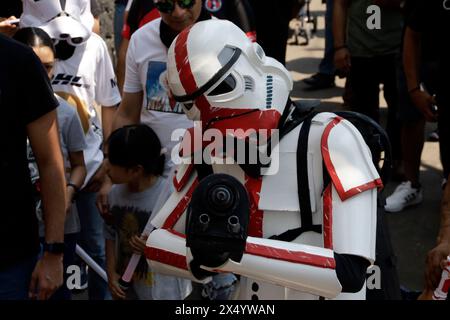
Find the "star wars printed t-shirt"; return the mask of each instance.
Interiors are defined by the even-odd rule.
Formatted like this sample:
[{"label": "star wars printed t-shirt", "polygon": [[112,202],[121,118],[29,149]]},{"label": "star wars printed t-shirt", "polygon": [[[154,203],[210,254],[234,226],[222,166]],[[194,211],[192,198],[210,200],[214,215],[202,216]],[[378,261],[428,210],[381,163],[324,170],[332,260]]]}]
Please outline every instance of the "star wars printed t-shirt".
[{"label": "star wars printed t-shirt", "polygon": [[114,106],[121,102],[120,94],[117,87],[113,66],[105,43],[101,37],[93,33],[86,43],[76,48],[72,57],[66,60],[58,61],[55,66],[54,75],[51,82],[54,90],[57,94],[76,108],[79,117],[85,133],[86,142],[88,147],[84,152],[84,156],[87,169],[87,175],[85,180],[85,184],[89,181],[101,164],[103,160],[103,154],[101,148],[103,137],[99,116],[95,108],[95,102],[103,106]]},{"label": "star wars printed t-shirt", "polygon": [[1,183],[0,198],[1,207],[0,236],[0,272],[23,259],[28,258],[37,253],[39,249],[38,228],[32,196],[32,188],[27,159],[27,138],[26,125],[40,118],[57,107],[58,103],[54,97],[47,75],[40,61],[35,55],[31,49],[17,42],[0,35],[0,135],[3,139],[0,139],[0,179]]},{"label": "star wars printed t-shirt", "polygon": [[124,88],[124,92],[133,93],[143,91],[143,98],[141,114],[141,122],[151,127],[155,132],[160,140],[163,147],[167,149],[166,158],[166,174],[173,164],[170,160],[171,151],[178,141],[171,141],[171,136],[174,130],[193,127],[193,122],[186,117],[180,104],[174,101],[169,99],[164,83],[164,72],[166,71],[167,53],[168,49],[162,42],[160,36],[160,31],[161,17],[142,27],[132,35],[127,53],[126,74]]}]

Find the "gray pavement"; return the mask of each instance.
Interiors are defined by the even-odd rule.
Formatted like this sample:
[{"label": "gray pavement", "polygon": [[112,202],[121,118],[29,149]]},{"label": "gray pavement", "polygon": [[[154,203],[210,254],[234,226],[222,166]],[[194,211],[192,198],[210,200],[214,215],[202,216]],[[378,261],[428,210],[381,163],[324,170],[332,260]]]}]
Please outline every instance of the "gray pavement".
[{"label": "gray pavement", "polygon": [[[422,204],[407,209],[402,212],[386,214],[386,219],[392,239],[392,243],[398,260],[398,271],[401,284],[409,289],[422,290],[423,282],[424,263],[427,251],[433,247],[439,225],[439,205],[442,192],[440,186],[442,175],[442,168],[439,158],[438,142],[426,142],[422,155],[421,176],[421,181],[424,191],[424,200]],[[318,31],[314,37],[307,46],[287,45],[287,67],[294,79],[294,85],[292,95],[293,99],[321,99],[319,109],[329,111],[342,109],[342,97],[345,80],[336,78],[336,87],[317,91],[308,91],[306,85],[301,80],[308,77],[317,72],[319,63],[323,56],[324,40],[324,14],[325,6],[319,1],[312,1],[311,13],[318,16]],[[396,182],[391,182],[386,187],[384,193],[389,196],[396,187]],[[381,114],[386,115],[386,104],[382,96],[382,90],[380,90]],[[427,124],[426,135],[435,128],[435,124]]]}]

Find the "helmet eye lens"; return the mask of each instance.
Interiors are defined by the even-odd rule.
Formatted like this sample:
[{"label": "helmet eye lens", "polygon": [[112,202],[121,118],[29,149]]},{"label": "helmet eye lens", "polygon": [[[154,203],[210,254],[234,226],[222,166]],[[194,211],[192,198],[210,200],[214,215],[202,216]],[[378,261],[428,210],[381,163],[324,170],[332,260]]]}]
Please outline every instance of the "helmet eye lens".
[{"label": "helmet eye lens", "polygon": [[215,88],[207,95],[210,96],[215,96],[223,94],[228,93],[234,90],[236,86],[236,81],[234,77],[230,74]]}]

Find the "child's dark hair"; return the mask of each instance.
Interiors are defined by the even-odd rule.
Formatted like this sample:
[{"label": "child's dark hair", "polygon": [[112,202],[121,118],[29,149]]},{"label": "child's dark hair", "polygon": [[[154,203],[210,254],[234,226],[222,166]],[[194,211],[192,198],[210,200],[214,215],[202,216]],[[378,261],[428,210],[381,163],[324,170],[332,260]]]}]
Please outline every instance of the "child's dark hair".
[{"label": "child's dark hair", "polygon": [[149,127],[146,125],[140,124],[138,125],[131,125],[120,128],[112,132],[107,142],[108,148],[108,157],[111,164],[127,168],[131,168],[139,165],[143,167],[146,175],[154,175],[158,176],[162,175],[164,170],[165,158],[164,154],[161,154],[161,144],[159,139],[155,132]]},{"label": "child's dark hair", "polygon": [[52,40],[50,36],[43,30],[39,28],[33,27],[26,27],[18,30],[15,34],[13,39],[27,45],[31,47],[49,47],[52,51],[55,57],[56,53],[55,48]]}]

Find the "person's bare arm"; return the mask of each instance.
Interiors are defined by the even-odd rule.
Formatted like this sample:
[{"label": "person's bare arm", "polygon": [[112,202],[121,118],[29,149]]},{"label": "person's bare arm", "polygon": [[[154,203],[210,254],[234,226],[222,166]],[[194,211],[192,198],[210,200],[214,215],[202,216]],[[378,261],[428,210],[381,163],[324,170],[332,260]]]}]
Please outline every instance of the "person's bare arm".
[{"label": "person's bare arm", "polygon": [[94,23],[92,29],[93,32],[99,35],[101,35],[100,22],[100,21],[99,17],[94,17]]},{"label": "person's bare arm", "polygon": [[123,95],[123,88],[125,79],[126,57],[127,52],[129,44],[129,39],[123,38],[122,39],[118,52],[117,69],[116,71],[117,75],[118,85],[121,95]]},{"label": "person's bare arm", "polygon": [[118,109],[115,115],[112,125],[112,131],[126,125],[134,124],[138,124],[140,121],[141,108],[142,108],[143,93],[141,90],[140,92],[132,93],[124,92],[122,100]]},{"label": "person's bare arm", "polygon": [[425,280],[425,291],[433,291],[438,286],[443,268],[445,267],[447,256],[450,256],[450,183],[447,183],[443,196],[441,204],[441,220],[439,233],[437,239],[437,245],[431,250],[428,253],[426,261]]},{"label": "person's bare arm", "polygon": [[404,37],[403,58],[403,65],[407,83],[408,90],[413,103],[424,115],[427,121],[437,121],[436,117],[433,113],[431,107],[435,102],[429,93],[420,90],[420,84],[419,69],[421,58],[421,33],[416,32],[407,26]]},{"label": "person's bare arm", "polygon": [[333,23],[334,52],[334,62],[336,69],[340,70],[345,74],[349,72],[351,66],[350,57],[350,53],[346,45],[347,14],[349,4],[348,0],[335,0],[333,10]]},{"label": "person's bare arm", "polygon": [[[27,132],[40,174],[41,189],[45,226],[45,241],[49,243],[63,242],[64,238],[65,206],[65,183],[63,159],[60,147],[56,116],[56,111],[51,111],[27,125]],[[35,297],[38,290],[37,299],[48,299],[58,287],[62,285],[63,277],[62,254],[58,255],[45,252],[43,256],[34,269],[30,285],[30,297]]]},{"label": "person's bare arm", "polygon": [[[83,151],[78,151],[76,152],[69,152],[69,158],[71,169],[69,180],[72,183],[76,185],[77,189],[80,189],[84,182],[87,173],[84,158]],[[76,191],[74,187],[67,185],[67,196],[66,211],[69,209],[75,197]]]},{"label": "person's bare arm", "polygon": [[103,141],[105,142],[108,138],[111,132],[112,125],[115,114],[119,107],[115,106],[102,106],[101,112],[102,120]]}]

